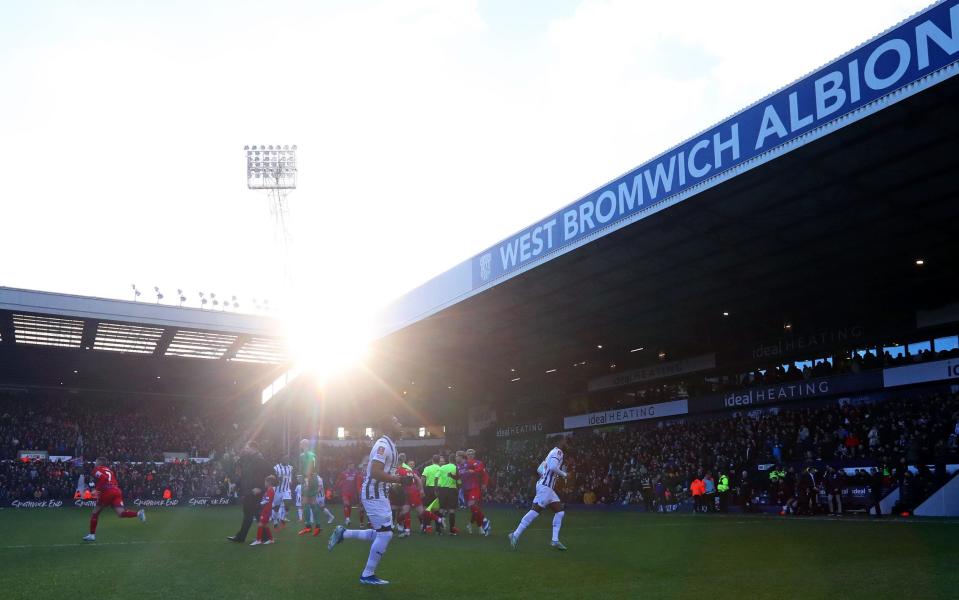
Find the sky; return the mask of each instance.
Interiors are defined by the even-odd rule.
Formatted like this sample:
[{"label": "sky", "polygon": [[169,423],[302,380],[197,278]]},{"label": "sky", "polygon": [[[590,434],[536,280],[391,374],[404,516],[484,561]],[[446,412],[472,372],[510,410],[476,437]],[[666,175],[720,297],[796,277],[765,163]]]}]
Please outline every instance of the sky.
[{"label": "sky", "polygon": [[[591,190],[815,69],[929,5],[928,0],[685,1],[559,0],[476,0],[66,1],[0,3],[0,158],[4,195],[0,233],[0,285],[126,299],[135,283],[149,302],[157,285],[171,303],[180,287],[194,306],[201,292],[238,297],[242,311],[252,310],[254,298],[283,306],[311,331],[337,331],[361,326],[377,308]],[[298,189],[289,195],[292,285],[287,285],[265,195],[246,188],[246,144],[298,144]]]}]

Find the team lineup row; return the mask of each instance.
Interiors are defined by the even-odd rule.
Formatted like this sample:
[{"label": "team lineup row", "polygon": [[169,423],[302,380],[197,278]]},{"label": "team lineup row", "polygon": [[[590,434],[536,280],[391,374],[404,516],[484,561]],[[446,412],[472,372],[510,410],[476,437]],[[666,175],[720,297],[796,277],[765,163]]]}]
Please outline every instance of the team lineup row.
[{"label": "team lineup row", "polygon": [[[360,502],[369,521],[369,529],[351,529],[338,525],[329,538],[328,547],[331,551],[345,539],[362,540],[371,543],[368,559],[359,579],[361,584],[384,585],[390,583],[376,576],[376,570],[393,536],[395,510],[401,536],[408,536],[410,531],[410,516],[413,509],[418,512],[423,532],[435,521],[439,534],[447,524],[451,535],[458,534],[455,520],[458,501],[457,488],[462,486],[466,503],[471,513],[470,527],[475,524],[488,537],[492,526],[482,511],[482,491],[488,479],[484,466],[471,450],[456,452],[451,463],[439,455],[419,472],[404,461],[405,455],[397,453],[395,442],[402,428],[396,417],[390,416],[380,424],[380,436],[372,447],[363,477],[357,487]],[[552,546],[560,550],[567,549],[558,539],[565,510],[554,489],[557,479],[564,476],[562,440],[539,466],[535,497],[532,507],[509,537],[510,545],[515,548],[523,532],[544,509],[548,508],[554,513]],[[315,472],[315,457],[304,440],[301,444],[301,466],[307,478],[312,479]],[[310,489],[311,495],[303,495],[303,508],[316,501],[318,489]],[[344,497],[344,507],[351,505],[352,498]]]},{"label": "team lineup row", "polygon": [[[491,524],[482,511],[483,492],[489,479],[484,464],[477,458],[474,450],[458,451],[447,460],[443,455],[434,455],[432,462],[419,470],[395,446],[402,428],[399,421],[391,415],[380,424],[380,436],[373,445],[362,476],[356,468],[348,468],[336,482],[343,500],[344,524],[336,527],[329,539],[327,548],[331,551],[345,539],[360,539],[371,543],[369,557],[360,578],[362,584],[383,585],[390,583],[374,574],[396,530],[400,538],[411,534],[411,515],[416,511],[422,532],[458,534],[456,519],[460,488],[470,513],[469,530],[475,525],[484,536],[490,536]],[[251,546],[273,544],[272,529],[286,526],[289,501],[295,500],[299,518],[304,524],[298,535],[320,535],[321,510],[330,524],[336,519],[326,506],[324,482],[317,472],[316,455],[308,439],[300,442],[299,472],[296,476],[297,485],[293,488],[293,466],[280,462],[259,488],[248,484],[249,492],[243,495],[244,517],[240,532],[226,539],[241,543],[253,521],[257,523],[257,535]],[[524,530],[547,508],[553,512],[553,532],[551,544],[556,549],[567,550],[558,538],[565,510],[554,488],[557,480],[568,475],[563,469],[565,440],[561,439],[539,466],[535,497],[531,508],[507,538],[514,549]],[[120,518],[137,517],[145,523],[145,511],[127,511],[117,477],[103,457],[97,459],[91,479],[96,491],[96,505],[91,516],[89,534],[82,539],[93,543],[100,511],[111,506]],[[349,530],[352,507],[357,499],[361,508],[360,521],[368,520],[368,527]]]}]

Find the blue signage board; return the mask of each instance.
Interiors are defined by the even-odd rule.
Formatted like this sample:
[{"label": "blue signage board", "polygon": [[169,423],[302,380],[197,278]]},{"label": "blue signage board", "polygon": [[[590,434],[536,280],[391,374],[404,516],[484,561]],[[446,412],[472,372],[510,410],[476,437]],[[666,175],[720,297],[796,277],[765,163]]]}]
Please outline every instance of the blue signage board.
[{"label": "blue signage board", "polygon": [[[942,1],[904,23],[870,41],[837,60],[602,187],[472,258],[472,289],[476,289],[634,221],[655,208],[661,208],[755,166],[786,150],[783,146],[802,137],[814,139],[817,131],[828,125],[841,126],[837,121],[854,122],[855,114],[877,109],[907,94],[904,89],[914,84],[932,85],[931,76],[959,60],[959,0]],[[954,70],[936,75],[941,78],[953,75]]]},{"label": "blue signage board", "polygon": [[876,370],[863,373],[811,379],[807,380],[760,385],[736,391],[689,398],[689,412],[694,413],[733,409],[754,408],[763,405],[774,405],[802,400],[809,400],[878,389],[882,389],[882,370]]}]

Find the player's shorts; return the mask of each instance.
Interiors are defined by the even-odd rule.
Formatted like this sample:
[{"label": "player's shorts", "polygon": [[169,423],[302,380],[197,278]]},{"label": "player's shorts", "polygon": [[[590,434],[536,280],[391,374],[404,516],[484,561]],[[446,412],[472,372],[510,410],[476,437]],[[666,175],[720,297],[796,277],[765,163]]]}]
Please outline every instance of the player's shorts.
[{"label": "player's shorts", "polygon": [[392,511],[389,498],[382,497],[371,499],[363,499],[362,504],[372,527],[377,530],[387,528],[392,528],[393,524]]},{"label": "player's shorts", "polygon": [[260,524],[266,524],[270,521],[272,514],[272,506],[266,504],[261,511],[259,519]]},{"label": "player's shorts", "polygon": [[560,502],[560,500],[554,489],[537,483],[536,488],[536,494],[533,503],[536,505],[544,508],[553,503]]},{"label": "player's shorts", "polygon": [[458,507],[458,488],[448,488],[442,487],[437,489],[441,508],[449,510],[456,510]]},{"label": "player's shorts", "polygon": [[425,487],[423,501],[423,506],[429,506],[437,497],[434,487]]},{"label": "player's shorts", "polygon": [[477,503],[481,502],[481,488],[477,487],[477,488],[466,489],[464,492],[464,496],[467,503],[474,502],[472,503]]},{"label": "player's shorts", "polygon": [[97,506],[104,507],[110,506],[111,507],[118,507],[123,506],[124,502],[123,501],[122,490],[117,487],[112,488],[101,491],[97,499]]},{"label": "player's shorts", "polygon": [[304,501],[312,501],[319,494],[319,490],[318,486],[316,487],[312,486],[302,490],[302,496]]},{"label": "player's shorts", "polygon": [[418,488],[411,488],[406,490],[407,502],[410,506],[415,507],[423,505],[423,501],[422,496]]}]

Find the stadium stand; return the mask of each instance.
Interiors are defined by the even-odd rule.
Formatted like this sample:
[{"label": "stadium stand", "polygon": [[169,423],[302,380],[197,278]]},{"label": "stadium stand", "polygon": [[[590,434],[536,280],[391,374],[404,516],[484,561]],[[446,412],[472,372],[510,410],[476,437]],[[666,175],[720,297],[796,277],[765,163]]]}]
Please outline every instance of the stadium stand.
[{"label": "stadium stand", "polygon": [[223,452],[228,445],[226,437],[234,427],[227,422],[214,426],[215,417],[208,407],[194,406],[192,412],[185,403],[146,403],[128,400],[95,398],[72,398],[68,400],[54,397],[32,396],[29,401],[16,397],[0,396],[0,459],[16,459],[20,450],[46,451],[50,456],[109,456],[116,460],[129,461],[164,460],[163,453],[185,453],[193,457],[208,457],[215,451]]},{"label": "stadium stand", "polygon": [[[626,425],[607,432],[579,431],[571,435],[567,454],[571,476],[561,494],[569,504],[643,505],[641,482],[647,476],[655,494],[655,510],[671,510],[688,498],[689,482],[708,473],[716,480],[722,473],[730,477],[735,505],[744,505],[743,490],[752,490],[749,504],[780,506],[796,495],[804,469],[814,466],[819,489],[827,466],[850,471],[846,487],[869,487],[868,469],[881,469],[884,491],[900,487],[900,510],[915,507],[950,478],[945,465],[959,462],[959,393],[937,393],[854,405],[828,400],[811,407],[770,407],[760,410]],[[74,461],[66,463],[11,460],[10,452],[41,439],[51,451],[65,451],[74,443],[115,458],[120,476],[133,497],[157,499],[168,488],[173,497],[228,495],[233,469],[232,447],[240,442],[239,426],[191,419],[171,406],[159,410],[128,404],[125,412],[109,412],[110,417],[87,431],[82,414],[66,411],[63,403],[53,400],[14,412],[6,405],[0,427],[7,460],[0,462],[0,501],[73,498],[80,475],[90,470]],[[489,500],[500,504],[525,504],[531,499],[536,464],[550,449],[550,439],[542,435],[528,439],[493,442],[480,449],[491,475]],[[367,453],[367,442],[321,447],[319,470],[330,489],[338,474]],[[134,436],[102,453],[95,439],[114,439],[125,428],[152,432],[141,440]],[[164,463],[159,448],[188,450],[212,461],[197,463],[188,460]],[[448,452],[450,448],[410,448],[407,453],[421,465],[436,451]],[[768,475],[782,464],[787,472],[785,480],[775,483]],[[266,454],[274,462],[282,460],[282,451],[273,443]]]}]

